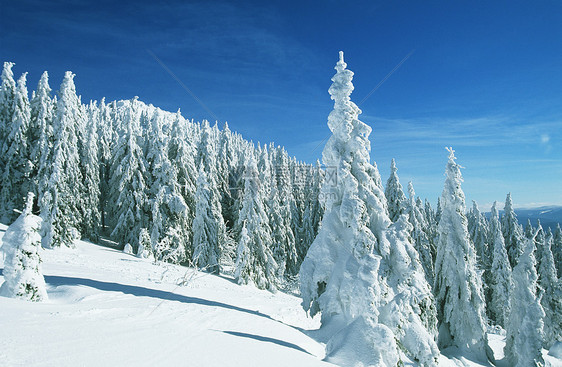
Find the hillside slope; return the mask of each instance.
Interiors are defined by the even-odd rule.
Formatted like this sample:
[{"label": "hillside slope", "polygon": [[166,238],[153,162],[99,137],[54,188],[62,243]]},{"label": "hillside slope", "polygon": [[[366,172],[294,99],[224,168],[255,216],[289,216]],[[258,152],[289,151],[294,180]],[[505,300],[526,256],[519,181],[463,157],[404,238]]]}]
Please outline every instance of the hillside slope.
[{"label": "hillside slope", "polygon": [[[43,270],[48,288],[49,302],[32,303],[0,296],[0,360],[3,366],[91,366],[110,365],[133,366],[334,366],[323,361],[324,345],[310,337],[319,326],[319,318],[309,319],[301,308],[299,298],[281,292],[273,293],[235,284],[230,278],[202,273],[174,265],[157,265],[110,248],[78,241],[75,249],[42,250]],[[480,366],[453,352],[448,357],[441,356],[440,366]],[[496,356],[502,356],[503,338],[491,335]],[[0,236],[4,234],[5,226],[0,226]]]}]

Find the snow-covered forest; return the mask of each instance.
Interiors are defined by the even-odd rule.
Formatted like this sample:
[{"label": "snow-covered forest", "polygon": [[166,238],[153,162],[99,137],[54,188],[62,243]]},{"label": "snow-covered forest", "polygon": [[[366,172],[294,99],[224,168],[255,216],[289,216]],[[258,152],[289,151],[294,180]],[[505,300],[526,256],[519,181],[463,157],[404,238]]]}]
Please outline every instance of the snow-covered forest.
[{"label": "snow-covered forest", "polygon": [[[442,354],[460,353],[482,364],[499,362],[511,366],[537,366],[554,361],[554,357],[545,361],[546,350],[562,354],[562,232],[560,226],[544,229],[539,222],[519,225],[511,196],[508,192],[501,217],[495,202],[488,218],[475,203],[467,210],[462,184],[462,173],[453,149],[449,148],[442,196],[435,205],[417,196],[412,181],[405,190],[398,177],[399,162],[392,161],[390,175],[384,182],[371,155],[369,136],[372,129],[358,119],[361,111],[351,99],[353,74],[340,54],[329,92],[335,106],[327,121],[332,135],[324,148],[322,161],[312,165],[301,162],[273,143],[255,144],[221,124],[188,120],[179,112],[168,112],[137,100],[83,102],[76,91],[73,72],[67,72],[56,94],[52,91],[46,71],[30,95],[25,72],[16,80],[11,62],[4,63],[0,93],[0,222],[10,226],[3,238],[4,265],[1,295],[39,301],[48,299],[40,268],[39,253],[73,247],[79,239],[101,244],[111,242],[130,255],[158,263],[182,265],[208,273],[231,276],[236,283],[271,291],[288,290],[302,298],[302,307],[311,316],[320,315],[320,332],[315,336],[326,347],[325,361],[344,366],[398,366],[406,364],[432,366],[443,363]],[[504,356],[498,358],[490,346],[489,333],[505,337]]]}]

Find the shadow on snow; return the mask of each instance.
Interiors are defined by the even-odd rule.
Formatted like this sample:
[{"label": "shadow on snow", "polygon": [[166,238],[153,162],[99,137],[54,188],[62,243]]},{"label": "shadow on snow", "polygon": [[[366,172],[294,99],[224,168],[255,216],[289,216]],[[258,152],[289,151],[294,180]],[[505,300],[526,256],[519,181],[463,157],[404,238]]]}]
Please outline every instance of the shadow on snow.
[{"label": "shadow on snow", "polygon": [[294,349],[301,352],[311,355],[308,351],[295,344],[291,343],[281,340],[269,337],[246,333],[234,331],[221,331],[223,333],[244,338],[254,339],[258,341],[271,343],[285,347]]},{"label": "shadow on snow", "polygon": [[[278,322],[269,316],[260,312],[224,303],[205,299],[177,294],[172,292],[137,286],[89,279],[76,277],[58,276],[54,276],[44,275],[45,282],[52,286],[75,285],[85,286],[97,289],[101,291],[119,292],[139,297],[149,297],[162,300],[182,302],[188,304],[194,304],[212,307],[218,307],[226,309],[245,313],[265,318]],[[0,276],[3,272],[3,269],[0,269]]]}]

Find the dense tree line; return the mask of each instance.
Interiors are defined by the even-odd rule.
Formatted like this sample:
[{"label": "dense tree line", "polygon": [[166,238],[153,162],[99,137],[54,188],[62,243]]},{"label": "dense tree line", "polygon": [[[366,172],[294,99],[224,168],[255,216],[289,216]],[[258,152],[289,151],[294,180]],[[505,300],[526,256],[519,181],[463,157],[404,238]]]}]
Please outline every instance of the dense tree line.
[{"label": "dense tree line", "polygon": [[168,113],[136,99],[83,104],[74,84],[74,74],[67,72],[56,95],[52,95],[47,72],[43,74],[29,101],[25,73],[15,82],[12,70],[14,64],[7,62],[4,66],[0,91],[0,218],[5,223],[12,223],[21,209],[28,191],[37,197],[35,208],[43,220],[41,230],[43,247],[73,246],[74,239],[85,238],[96,242],[102,234],[141,256],[174,263],[189,264],[218,274],[225,266],[237,266],[238,281],[274,290],[283,279],[295,276],[306,253],[316,234],[322,211],[318,200],[323,173],[320,167],[297,162],[280,146],[254,144],[231,132],[227,124],[223,127],[186,120],[180,113]]}]

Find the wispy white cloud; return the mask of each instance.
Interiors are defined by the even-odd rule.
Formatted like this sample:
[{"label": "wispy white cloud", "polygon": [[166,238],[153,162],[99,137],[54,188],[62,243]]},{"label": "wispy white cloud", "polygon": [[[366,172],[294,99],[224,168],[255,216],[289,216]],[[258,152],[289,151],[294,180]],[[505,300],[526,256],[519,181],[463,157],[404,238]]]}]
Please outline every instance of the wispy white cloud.
[{"label": "wispy white cloud", "polygon": [[363,120],[371,125],[374,129],[373,140],[383,142],[414,142],[419,145],[433,145],[437,144],[461,147],[477,147],[534,143],[538,141],[545,143],[550,142],[550,133],[543,132],[559,132],[562,125],[561,121],[521,121],[516,118],[505,116],[494,116],[464,119],[460,118],[430,119],[426,118],[414,119],[394,119],[366,116],[362,116]]}]

